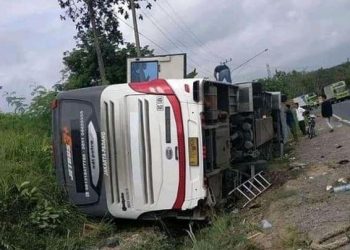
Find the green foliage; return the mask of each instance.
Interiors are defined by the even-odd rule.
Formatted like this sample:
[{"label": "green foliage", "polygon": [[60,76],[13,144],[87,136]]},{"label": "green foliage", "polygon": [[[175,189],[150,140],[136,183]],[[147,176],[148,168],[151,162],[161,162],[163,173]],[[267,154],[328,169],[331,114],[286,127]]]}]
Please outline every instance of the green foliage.
[{"label": "green foliage", "polygon": [[61,86],[56,86],[55,90],[50,90],[40,85],[34,88],[31,93],[32,99],[29,105],[25,103],[27,101],[24,97],[17,96],[16,92],[5,93],[6,99],[9,105],[14,108],[13,112],[19,116],[12,116],[13,124],[19,125],[15,122],[19,122],[21,120],[20,116],[30,117],[31,119],[36,121],[36,126],[47,132],[46,134],[50,135],[51,127],[51,104],[53,100],[54,100],[58,93],[56,88]]},{"label": "green foliage", "polygon": [[204,250],[229,249],[250,250],[257,249],[247,238],[247,234],[255,229],[255,228],[247,223],[245,223],[237,216],[227,214],[215,217],[213,222],[211,226],[202,230],[196,235],[192,237],[192,241],[185,242],[185,249]]},{"label": "green foliage", "polygon": [[[67,17],[74,22],[77,30],[77,36],[75,37],[78,43],[76,47],[86,49],[84,52],[88,51],[93,54],[98,66],[98,74],[79,74],[75,75],[77,81],[85,85],[78,85],[71,84],[73,88],[88,86],[92,83],[105,84],[111,84],[107,77],[107,62],[113,55],[118,45],[123,43],[123,39],[122,34],[119,30],[119,22],[116,11],[127,19],[129,16],[128,12],[131,7],[130,1],[126,0],[58,0],[60,7],[65,10],[65,14],[60,16],[64,21]],[[148,0],[136,0],[132,2],[133,4],[133,8],[141,8],[141,2],[147,3],[145,7],[151,9],[152,5]],[[94,59],[86,66],[94,68]],[[87,49],[93,45],[93,52]],[[140,19],[142,19],[142,15],[139,15]]]},{"label": "green foliage", "polygon": [[174,249],[174,245],[171,244],[169,239],[162,233],[158,231],[153,228],[148,228],[146,229],[139,230],[136,232],[128,232],[120,235],[120,248],[127,250],[169,250]]},{"label": "green foliage", "polygon": [[[117,16],[115,14],[115,10],[126,19],[129,17],[130,2],[126,0],[62,0],[58,0],[59,5],[64,11],[64,15],[61,15],[61,19],[64,20],[67,18],[71,19],[75,23],[78,33],[76,38],[84,39],[86,35],[90,32],[91,26],[91,15],[93,15],[96,23],[96,26],[99,36],[104,36],[109,41],[114,44],[122,43],[122,35],[119,29],[119,24]],[[149,1],[143,0],[135,0],[135,8],[137,9],[141,8],[140,2],[146,2],[146,8],[151,9],[152,5]],[[142,14],[138,17],[142,20]]]},{"label": "green foliage", "polygon": [[[65,52],[63,60],[65,68],[63,71],[63,84],[65,89],[73,89],[97,85],[100,78],[97,59],[94,46],[91,41],[89,43],[81,44],[70,52]],[[101,46],[102,56],[104,59],[106,73],[106,77],[109,83],[113,84],[126,82],[127,67],[126,62],[128,57],[137,57],[135,44],[126,43],[124,48],[120,48],[105,39],[101,41]],[[153,50],[150,49],[146,46],[141,49],[141,56],[149,56],[153,55]]]},{"label": "green foliage", "polygon": [[6,102],[7,100],[8,105],[14,108],[14,112],[16,113],[20,113],[20,114],[24,113],[28,105],[25,102],[25,97],[19,96],[17,96],[15,91],[11,91],[13,92],[5,92],[3,96],[6,97]]},{"label": "green foliage", "polygon": [[319,95],[321,95],[325,86],[338,81],[345,80],[349,85],[350,81],[350,63],[347,62],[342,64],[326,69],[321,68],[315,71],[307,72],[304,71],[298,72],[294,70],[290,72],[277,71],[273,77],[269,79],[260,79],[259,81],[263,83],[266,89],[272,91],[281,91],[285,94],[290,98],[293,98],[300,95],[314,92]]},{"label": "green foliage", "polygon": [[57,95],[58,92],[56,91],[49,90],[43,86],[39,85],[39,86],[35,87],[32,92],[31,95],[32,95],[32,99],[28,112],[33,116],[47,119],[49,115],[51,112],[51,104]]},{"label": "green foliage", "polygon": [[89,237],[81,237],[82,228],[87,219],[72,206],[67,203],[65,195],[56,183],[54,172],[51,162],[51,138],[43,126],[38,126],[39,120],[38,116],[26,114],[19,115],[13,114],[0,114],[0,206],[0,249],[82,249],[96,241],[95,236]]},{"label": "green foliage", "polygon": [[282,240],[282,244],[285,250],[286,249],[308,249],[311,243],[309,239],[308,240],[305,234],[298,231],[295,227],[288,227],[281,240]]},{"label": "green foliage", "polygon": [[26,113],[33,118],[35,118],[38,122],[38,126],[39,126],[44,130],[48,131],[49,134],[51,130],[51,105],[58,93],[56,90],[50,90],[40,85],[36,87],[32,90],[31,96],[32,94],[32,100],[30,104],[29,108]]}]

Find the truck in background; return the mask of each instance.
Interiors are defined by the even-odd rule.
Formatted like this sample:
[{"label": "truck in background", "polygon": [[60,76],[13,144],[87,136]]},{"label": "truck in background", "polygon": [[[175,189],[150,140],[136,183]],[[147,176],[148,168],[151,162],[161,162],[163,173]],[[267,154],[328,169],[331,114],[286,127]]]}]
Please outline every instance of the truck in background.
[{"label": "truck in background", "polygon": [[309,107],[314,107],[318,106],[319,102],[318,101],[318,95],[317,97],[316,93],[310,93],[306,95],[306,100]]},{"label": "truck in background", "polygon": [[342,101],[350,97],[350,91],[347,87],[345,81],[338,81],[340,82],[333,83],[324,87],[323,89],[324,93],[327,97],[327,100],[331,100],[332,103]]},{"label": "truck in background", "polygon": [[311,93],[303,95],[293,98],[293,102],[296,103],[298,103],[300,107],[311,108],[315,107],[319,105],[318,96],[314,93]]},{"label": "truck in background", "polygon": [[307,95],[303,95],[293,98],[293,102],[296,103],[298,103],[300,107],[307,107],[308,105],[307,99]]}]

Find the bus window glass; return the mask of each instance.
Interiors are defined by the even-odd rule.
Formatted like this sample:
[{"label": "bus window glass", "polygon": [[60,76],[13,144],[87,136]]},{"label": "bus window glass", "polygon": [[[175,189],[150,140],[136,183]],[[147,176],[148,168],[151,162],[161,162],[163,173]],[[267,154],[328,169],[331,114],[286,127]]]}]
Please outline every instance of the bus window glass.
[{"label": "bus window glass", "polygon": [[131,82],[140,82],[149,81],[153,80],[158,79],[158,62],[156,61],[150,61],[146,62],[132,62],[131,65]]}]

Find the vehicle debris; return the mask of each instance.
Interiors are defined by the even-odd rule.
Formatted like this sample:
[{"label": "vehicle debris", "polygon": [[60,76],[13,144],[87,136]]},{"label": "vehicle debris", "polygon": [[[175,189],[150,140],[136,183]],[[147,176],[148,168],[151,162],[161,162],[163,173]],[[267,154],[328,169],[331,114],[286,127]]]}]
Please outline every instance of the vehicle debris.
[{"label": "vehicle debris", "polygon": [[343,178],[339,178],[337,182],[346,184],[347,183],[349,182],[344,178],[342,177]]},{"label": "vehicle debris", "polygon": [[[310,247],[311,247],[311,249],[319,250],[328,249],[337,249],[350,243],[350,239],[348,235],[347,235],[350,228],[350,226],[345,226],[347,227],[337,229],[324,235],[323,237],[313,242],[312,243]],[[332,240],[330,243],[330,240],[335,238],[336,240],[332,242]],[[338,237],[343,234],[346,236],[342,237]]]},{"label": "vehicle debris", "polygon": [[293,162],[288,165],[292,168],[303,168],[308,165],[306,163],[298,162]]},{"label": "vehicle debris", "polygon": [[248,237],[246,238],[248,239],[252,239],[262,234],[263,233],[259,232],[255,234]]},{"label": "vehicle debris", "polygon": [[342,192],[349,191],[350,189],[350,184],[348,184],[339,186],[333,188],[334,192]]},{"label": "vehicle debris", "polygon": [[264,219],[260,222],[262,223],[262,227],[263,229],[267,229],[272,228],[272,225],[268,220]]},{"label": "vehicle debris", "polygon": [[342,160],[338,162],[338,164],[343,165],[347,164],[348,162],[349,164],[349,160],[345,159],[346,160]]},{"label": "vehicle debris", "polygon": [[107,238],[104,243],[103,246],[110,248],[114,248],[118,246],[120,243],[120,241],[118,237],[109,237],[111,238]]},{"label": "vehicle debris", "polygon": [[259,203],[256,203],[252,204],[250,207],[249,205],[249,209],[254,209],[262,207],[261,206],[261,204]]}]

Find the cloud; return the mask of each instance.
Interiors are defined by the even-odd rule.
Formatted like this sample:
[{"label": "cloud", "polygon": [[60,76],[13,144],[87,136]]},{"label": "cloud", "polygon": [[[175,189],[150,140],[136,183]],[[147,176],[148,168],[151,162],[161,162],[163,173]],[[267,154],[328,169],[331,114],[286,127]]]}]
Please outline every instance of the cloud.
[{"label": "cloud", "polygon": [[[188,44],[187,49],[188,54],[200,69],[199,71],[202,76],[211,76],[210,72],[220,60],[209,52],[214,52],[216,56],[233,59],[231,64],[233,68],[267,47],[269,51],[234,73],[234,81],[244,81],[266,76],[266,64],[278,69],[289,69],[308,66],[309,71],[317,65],[325,67],[345,61],[350,52],[350,47],[347,48],[343,45],[350,42],[350,33],[348,9],[350,8],[350,2],[342,0],[334,1],[323,1],[319,0],[301,1],[294,0],[284,1],[263,0],[259,1],[247,0],[240,1],[236,0],[218,0],[213,3],[202,0],[190,1],[177,1],[163,0],[158,2],[150,12],[155,20],[158,20],[158,25],[167,31],[174,41],[180,39],[183,43]],[[172,52],[181,52],[176,48],[169,46],[169,42],[157,29],[154,25],[146,19],[140,23],[140,31],[147,35],[162,45],[167,47]],[[204,45],[199,47],[194,41],[190,34],[181,30],[178,26],[181,22],[185,22],[196,35]],[[170,4],[181,18],[176,26],[169,16],[174,14],[165,2]],[[130,29],[126,29],[124,33],[130,33]]]},{"label": "cloud", "polygon": [[[269,64],[272,72],[276,69],[282,70],[303,69],[311,70],[321,67],[326,67],[343,62],[350,56],[350,34],[349,17],[350,2],[346,0],[336,0],[332,1],[312,0],[305,1],[295,0],[276,1],[272,0],[217,0],[213,1],[199,0],[157,0],[153,5],[152,10],[141,10],[148,16],[139,22],[139,31],[168,51],[163,51],[142,36],[140,44],[152,46],[157,54],[187,52],[189,70],[196,67],[201,76],[212,76],[213,69],[221,60],[233,58],[229,65],[233,68],[266,48],[270,50],[233,73],[233,80],[238,81],[246,81],[267,76],[266,64]],[[0,1],[2,16],[0,20],[0,84],[5,86],[0,92],[16,90],[21,95],[29,95],[29,84],[34,83],[50,86],[59,80],[62,67],[62,53],[74,47],[74,24],[60,21],[59,17],[62,12],[56,0],[17,0],[15,1]],[[121,28],[125,41],[134,41],[133,30],[121,23]],[[0,110],[5,108],[4,100],[0,96]],[[158,30],[157,26],[165,32],[165,36]],[[150,22],[149,17],[157,24]],[[127,22],[132,25],[130,18]]]},{"label": "cloud", "polygon": [[48,87],[56,83],[61,78],[60,71],[62,68],[62,55],[64,51],[71,49],[74,45],[73,37],[74,33],[74,26],[67,22],[62,22],[59,17],[61,11],[56,1],[39,0],[31,1],[17,0],[19,1],[1,1],[0,6],[2,10],[2,17],[0,20],[0,53],[1,57],[0,64],[0,85],[4,87],[0,92],[0,110],[9,110],[2,95],[6,92],[16,91],[17,95],[30,98],[30,85],[34,83]]}]

